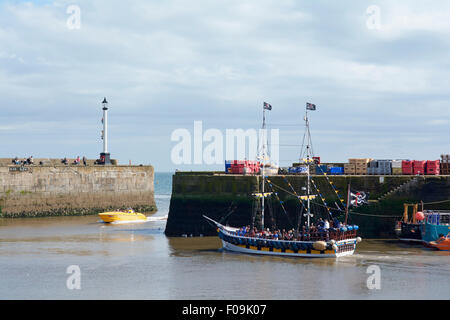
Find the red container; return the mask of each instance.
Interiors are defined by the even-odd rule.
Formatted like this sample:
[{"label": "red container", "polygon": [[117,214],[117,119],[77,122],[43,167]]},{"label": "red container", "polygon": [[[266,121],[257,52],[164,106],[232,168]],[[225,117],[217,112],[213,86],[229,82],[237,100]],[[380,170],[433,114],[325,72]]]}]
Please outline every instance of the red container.
[{"label": "red container", "polygon": [[247,160],[241,161],[243,160],[235,160],[231,163],[230,168],[230,172],[234,174],[244,174],[244,171],[251,174],[260,172],[260,167],[259,162],[255,161]]},{"label": "red container", "polygon": [[427,168],[439,168],[440,166],[440,161],[438,160],[429,160],[426,162]]},{"label": "red container", "polygon": [[402,174],[405,175],[412,175],[413,173],[413,161],[402,160]]},{"label": "red container", "polygon": [[439,175],[440,173],[440,169],[438,168],[427,168],[426,173],[428,175]]},{"label": "red container", "polygon": [[424,175],[426,172],[426,161],[420,161],[416,160],[414,161],[413,162],[413,174],[416,175],[420,174]]}]

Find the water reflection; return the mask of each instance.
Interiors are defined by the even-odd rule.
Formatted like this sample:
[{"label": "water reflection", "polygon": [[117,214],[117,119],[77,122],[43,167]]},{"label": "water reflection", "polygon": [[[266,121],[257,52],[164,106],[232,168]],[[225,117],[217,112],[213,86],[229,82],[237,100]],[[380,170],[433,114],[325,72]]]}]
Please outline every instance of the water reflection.
[{"label": "water reflection", "polygon": [[[313,299],[402,299],[445,298],[450,286],[449,252],[439,252],[416,245],[407,245],[394,241],[374,241],[366,240],[359,244],[355,255],[336,259],[322,259],[251,255],[223,251],[219,237],[185,238],[168,238],[163,234],[165,222],[157,221],[138,224],[110,225],[99,223],[97,217],[59,217],[61,218],[21,219],[0,223],[0,266],[9,276],[0,278],[0,296],[7,298],[44,298],[57,299],[74,298],[73,293],[64,290],[66,278],[65,270],[70,263],[80,265],[84,279],[83,295],[77,298],[98,299],[100,294],[103,299]],[[367,268],[371,265],[379,265],[382,275],[382,289],[377,291],[367,289]]]}]

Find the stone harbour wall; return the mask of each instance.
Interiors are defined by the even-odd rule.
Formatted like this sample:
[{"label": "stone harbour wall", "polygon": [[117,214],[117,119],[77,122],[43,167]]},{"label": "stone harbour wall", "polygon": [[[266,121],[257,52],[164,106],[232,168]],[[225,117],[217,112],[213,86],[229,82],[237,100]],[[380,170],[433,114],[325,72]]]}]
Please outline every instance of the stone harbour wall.
[{"label": "stone harbour wall", "polygon": [[0,166],[0,217],[8,218],[15,217],[27,217],[95,214],[106,210],[131,207],[137,211],[144,212],[152,212],[156,211],[154,196],[154,171],[153,166],[61,166]]}]

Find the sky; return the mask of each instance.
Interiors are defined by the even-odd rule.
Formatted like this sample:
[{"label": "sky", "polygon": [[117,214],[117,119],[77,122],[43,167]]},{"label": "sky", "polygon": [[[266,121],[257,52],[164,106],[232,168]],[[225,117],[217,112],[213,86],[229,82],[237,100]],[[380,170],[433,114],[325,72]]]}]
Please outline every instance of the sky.
[{"label": "sky", "polygon": [[[193,170],[223,170],[223,164],[175,164],[170,154],[177,143],[170,138],[176,129],[185,129],[193,133],[194,121],[202,121],[203,130],[216,129],[225,134],[226,129],[257,129],[261,127],[263,101],[270,103],[273,108],[266,113],[268,129],[279,129],[279,157],[281,166],[288,166],[299,158],[306,102],[314,103],[318,109],[309,113],[314,153],[326,162],[346,162],[348,158],[401,159],[432,160],[450,152],[450,58],[450,2],[437,0],[430,3],[419,1],[319,1],[261,0],[255,1],[215,0],[119,1],[115,0],[67,1],[24,1],[0,0],[0,157],[71,158],[78,156],[97,158],[102,150],[102,101],[105,96],[109,103],[109,153],[122,164],[152,164],[156,171]],[[79,16],[71,9],[78,8]]]}]

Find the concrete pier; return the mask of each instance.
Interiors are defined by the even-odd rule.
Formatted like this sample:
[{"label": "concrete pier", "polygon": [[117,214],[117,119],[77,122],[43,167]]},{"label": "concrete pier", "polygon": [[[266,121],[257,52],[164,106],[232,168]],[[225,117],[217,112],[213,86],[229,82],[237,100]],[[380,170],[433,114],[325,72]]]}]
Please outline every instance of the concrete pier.
[{"label": "concrete pier", "polygon": [[95,214],[109,209],[126,208],[131,207],[137,211],[144,212],[152,212],[156,211],[154,196],[154,170],[152,166],[131,166],[55,165],[44,165],[20,166],[4,165],[0,167],[0,217],[28,217]]}]

